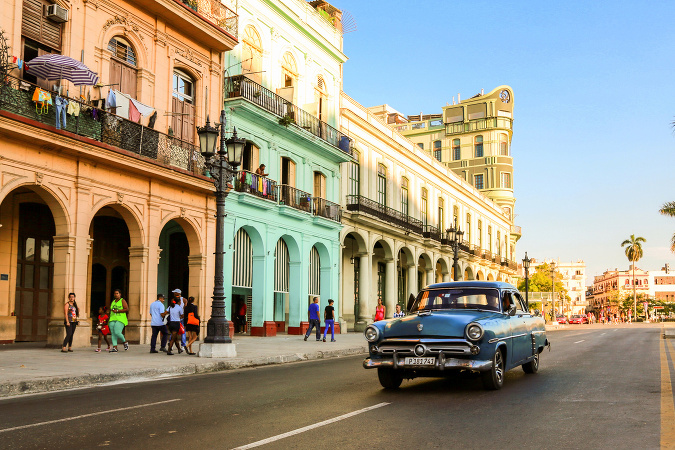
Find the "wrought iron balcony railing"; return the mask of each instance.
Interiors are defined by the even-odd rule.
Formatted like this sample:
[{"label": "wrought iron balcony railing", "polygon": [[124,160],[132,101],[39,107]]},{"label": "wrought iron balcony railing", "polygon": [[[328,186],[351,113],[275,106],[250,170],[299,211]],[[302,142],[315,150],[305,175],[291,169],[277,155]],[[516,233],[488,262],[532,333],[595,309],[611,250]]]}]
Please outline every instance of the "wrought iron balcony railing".
[{"label": "wrought iron balcony railing", "polygon": [[242,170],[237,175],[234,186],[236,191],[241,192],[249,193],[258,197],[268,199],[277,202],[277,182],[269,178],[247,171]]},{"label": "wrought iron balcony railing", "polygon": [[492,117],[488,118],[475,119],[461,122],[451,123],[446,123],[446,134],[449,135],[468,132],[493,129],[495,128],[508,129],[512,129],[512,119],[504,117]]},{"label": "wrought iron balcony railing", "polygon": [[312,198],[311,194],[288,185],[279,185],[278,189],[279,191],[279,203],[306,212],[312,212]]},{"label": "wrought iron balcony railing", "polygon": [[459,243],[459,248],[464,251],[468,253],[470,252],[471,247],[469,241],[463,240]]},{"label": "wrought iron balcony railing", "polygon": [[267,111],[281,118],[286,118],[289,124],[294,124],[351,156],[353,155],[351,138],[290,102],[282,97],[243,75],[225,78],[225,98],[243,98],[257,105]]},{"label": "wrought iron balcony railing", "polygon": [[381,220],[401,227],[417,234],[422,234],[423,230],[423,225],[421,220],[413,218],[394,209],[381,204],[364,196],[356,195],[347,195],[347,210],[367,213]]},{"label": "wrought iron balcony railing", "polygon": [[203,17],[219,27],[233,36],[238,38],[238,16],[235,11],[237,6],[234,3],[232,6],[234,10],[227,7],[219,0],[173,0],[179,3],[185,4],[188,8],[193,10],[199,15]]},{"label": "wrought iron balcony railing", "polygon": [[[153,161],[185,170],[200,175],[204,173],[204,160],[197,146],[192,143],[175,138],[148,127],[94,107],[86,103],[65,96],[61,96],[67,103],[71,102],[79,108],[79,115],[66,115],[66,125],[59,124],[61,130],[76,136],[80,136],[145,157]],[[4,80],[0,80],[0,110],[46,125],[53,131],[57,130],[56,123],[56,107],[52,105],[40,109],[32,99],[37,85],[7,75]],[[51,92],[52,99],[55,103],[56,92]]]},{"label": "wrought iron balcony railing", "polygon": [[438,227],[433,226],[429,225],[424,225],[422,234],[424,238],[429,238],[439,242],[441,242],[441,233]]},{"label": "wrought iron balcony railing", "polygon": [[312,199],[313,203],[313,214],[317,216],[323,217],[337,222],[341,222],[341,208],[339,204],[334,203],[322,198],[315,197]]},{"label": "wrought iron balcony railing", "polygon": [[474,245],[472,246],[471,247],[471,253],[476,256],[482,257],[482,250],[479,245]]}]

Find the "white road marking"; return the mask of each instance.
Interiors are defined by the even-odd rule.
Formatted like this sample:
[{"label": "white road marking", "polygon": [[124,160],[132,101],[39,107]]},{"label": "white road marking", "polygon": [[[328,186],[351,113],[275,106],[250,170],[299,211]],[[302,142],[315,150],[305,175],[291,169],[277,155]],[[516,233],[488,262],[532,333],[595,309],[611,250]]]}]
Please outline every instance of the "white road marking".
[{"label": "white road marking", "polygon": [[57,423],[94,416],[111,413],[158,405],[179,401],[182,399],[173,399],[164,401],[145,404],[128,407],[114,409],[76,416],[48,421],[31,424],[8,428],[0,429],[0,433],[12,431],[45,425]]},{"label": "white road marking", "polygon": [[355,411],[330,419],[285,433],[235,448],[234,450],[242,450],[260,446],[295,435],[333,423],[352,417],[365,412],[385,406],[391,403],[384,402]]},{"label": "white road marking", "polygon": [[584,342],[586,340],[581,340],[579,341],[573,343],[576,344]]},{"label": "white road marking", "polygon": [[601,333],[600,337],[601,336],[602,336],[606,334],[607,333]]}]

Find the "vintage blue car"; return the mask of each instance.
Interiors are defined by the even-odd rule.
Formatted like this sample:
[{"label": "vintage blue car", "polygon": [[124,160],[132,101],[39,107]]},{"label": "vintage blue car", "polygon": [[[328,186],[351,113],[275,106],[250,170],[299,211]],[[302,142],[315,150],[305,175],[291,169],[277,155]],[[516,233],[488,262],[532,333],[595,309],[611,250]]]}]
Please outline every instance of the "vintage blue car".
[{"label": "vintage blue car", "polygon": [[408,314],[401,318],[378,321],[368,326],[364,332],[366,339],[369,343],[369,357],[364,360],[363,366],[368,369],[377,369],[379,381],[384,388],[396,389],[400,386],[404,378],[411,379],[417,377],[441,377],[453,371],[464,370],[479,372],[486,389],[500,389],[504,382],[505,372],[520,365],[527,374],[538,372],[540,354],[549,343],[546,336],[544,319],[537,314],[530,314],[521,295],[515,287],[508,283],[484,281],[468,281],[433,284],[422,290],[414,301],[408,305]]}]

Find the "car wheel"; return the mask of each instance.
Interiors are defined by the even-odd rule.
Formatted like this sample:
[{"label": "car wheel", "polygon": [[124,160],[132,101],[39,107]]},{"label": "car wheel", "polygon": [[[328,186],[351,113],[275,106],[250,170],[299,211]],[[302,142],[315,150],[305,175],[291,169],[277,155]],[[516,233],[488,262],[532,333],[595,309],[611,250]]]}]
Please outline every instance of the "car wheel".
[{"label": "car wheel", "polygon": [[540,354],[536,353],[534,359],[527,363],[522,365],[524,372],[529,374],[533,374],[538,372],[539,362],[539,355]]},{"label": "car wheel", "polygon": [[378,377],[381,385],[386,389],[396,389],[400,387],[403,378],[400,372],[392,369],[384,368],[378,368]]},{"label": "car wheel", "polygon": [[505,366],[504,357],[502,352],[499,348],[495,353],[492,360],[492,366],[491,370],[481,373],[483,383],[485,388],[489,390],[499,390],[503,386],[505,373]]}]

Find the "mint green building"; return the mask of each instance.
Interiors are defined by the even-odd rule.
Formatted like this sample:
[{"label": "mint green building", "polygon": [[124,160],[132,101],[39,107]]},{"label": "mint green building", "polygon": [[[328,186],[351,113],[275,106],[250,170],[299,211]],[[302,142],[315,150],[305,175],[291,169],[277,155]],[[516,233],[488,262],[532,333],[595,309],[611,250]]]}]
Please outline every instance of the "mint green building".
[{"label": "mint green building", "polygon": [[277,2],[262,0],[239,1],[240,44],[225,57],[225,65],[229,68],[224,87],[224,105],[227,115],[227,131],[236,127],[238,136],[247,139],[241,170],[227,199],[226,238],[225,291],[228,317],[235,318],[246,304],[246,325],[235,322],[236,330],[258,336],[270,336],[280,332],[302,334],[307,320],[307,310],[311,297],[319,295],[322,312],[329,298],[334,300],[337,314],[338,305],[341,211],[339,204],[340,164],[351,160],[351,140],[337,130],[341,81],[341,65],[347,59],[341,50],[342,38],[339,28],[340,12],[324,2]]}]

